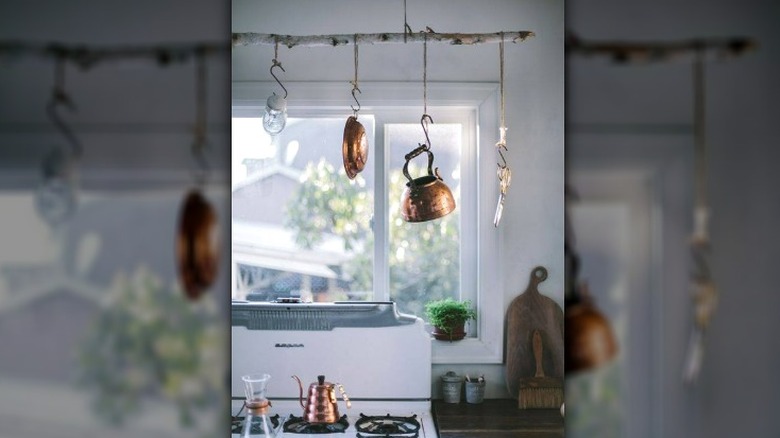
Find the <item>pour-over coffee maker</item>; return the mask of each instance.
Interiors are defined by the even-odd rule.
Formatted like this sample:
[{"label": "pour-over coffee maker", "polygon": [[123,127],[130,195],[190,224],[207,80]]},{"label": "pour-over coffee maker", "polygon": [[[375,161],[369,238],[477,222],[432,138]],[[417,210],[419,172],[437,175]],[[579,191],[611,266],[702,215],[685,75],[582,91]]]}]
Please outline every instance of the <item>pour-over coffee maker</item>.
[{"label": "pour-over coffee maker", "polygon": [[244,424],[240,437],[243,438],[276,437],[282,428],[281,423],[275,430],[268,414],[271,405],[270,401],[265,397],[267,383],[271,376],[268,374],[249,374],[241,377],[245,385],[246,402],[245,400],[246,415]]}]

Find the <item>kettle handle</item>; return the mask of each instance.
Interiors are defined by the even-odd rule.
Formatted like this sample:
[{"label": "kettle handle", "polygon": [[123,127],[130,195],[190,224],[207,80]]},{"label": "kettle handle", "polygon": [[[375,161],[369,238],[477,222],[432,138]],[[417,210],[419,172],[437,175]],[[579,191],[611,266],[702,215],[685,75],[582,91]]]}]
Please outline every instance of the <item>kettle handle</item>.
[{"label": "kettle handle", "polygon": [[299,401],[301,405],[301,407],[305,409],[305,406],[303,400],[303,386],[301,381],[299,377],[293,374],[292,378],[293,378],[298,382],[299,388]]},{"label": "kettle handle", "polygon": [[338,383],[340,384],[337,384],[338,388],[341,393],[342,397],[345,402],[347,408],[351,408],[351,401],[347,395],[342,384]]},{"label": "kettle handle", "polygon": [[433,153],[429,150],[429,146],[426,144],[419,144],[419,146],[405,156],[405,163],[403,167],[403,173],[405,177],[409,180],[410,185],[414,186],[415,185],[414,181],[410,175],[408,169],[408,167],[410,160],[418,156],[424,152],[428,153],[428,161],[427,170],[429,176],[435,176],[440,179],[437,167],[435,175],[432,169],[434,157]]}]

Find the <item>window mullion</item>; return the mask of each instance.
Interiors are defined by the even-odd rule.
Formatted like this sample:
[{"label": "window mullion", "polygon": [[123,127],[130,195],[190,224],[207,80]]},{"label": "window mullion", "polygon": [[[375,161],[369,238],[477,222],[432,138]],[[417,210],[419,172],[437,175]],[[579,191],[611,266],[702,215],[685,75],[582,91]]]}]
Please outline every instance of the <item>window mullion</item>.
[{"label": "window mullion", "polygon": [[386,301],[390,299],[389,280],[388,246],[389,242],[387,184],[388,153],[385,147],[385,135],[384,122],[377,114],[375,118],[374,157],[375,176],[374,181],[374,215],[373,219],[374,245],[374,269],[373,273],[374,299]]}]

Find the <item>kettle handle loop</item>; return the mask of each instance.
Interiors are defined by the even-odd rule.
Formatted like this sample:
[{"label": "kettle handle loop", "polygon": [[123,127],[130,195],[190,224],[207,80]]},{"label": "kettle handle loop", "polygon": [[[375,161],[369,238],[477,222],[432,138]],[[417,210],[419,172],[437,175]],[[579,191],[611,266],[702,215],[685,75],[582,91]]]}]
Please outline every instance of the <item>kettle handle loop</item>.
[{"label": "kettle handle loop", "polygon": [[408,169],[408,167],[410,160],[420,155],[424,152],[428,153],[428,158],[427,171],[429,176],[436,176],[438,179],[438,171],[435,175],[432,169],[434,157],[433,153],[429,150],[429,146],[426,144],[420,144],[419,146],[405,156],[406,161],[403,167],[403,172],[404,176],[408,179],[411,186],[415,186],[414,181],[410,175]]}]

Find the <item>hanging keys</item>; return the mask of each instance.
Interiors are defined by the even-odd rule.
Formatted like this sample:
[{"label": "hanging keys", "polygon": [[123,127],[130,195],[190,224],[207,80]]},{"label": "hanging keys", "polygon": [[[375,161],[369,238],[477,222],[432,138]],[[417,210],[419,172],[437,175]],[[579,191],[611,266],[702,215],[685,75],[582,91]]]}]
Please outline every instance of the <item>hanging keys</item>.
[{"label": "hanging keys", "polygon": [[505,167],[499,167],[497,171],[499,182],[499,196],[494,219],[494,226],[497,228],[502,217],[503,210],[506,194],[511,183],[511,169],[506,165]]}]

